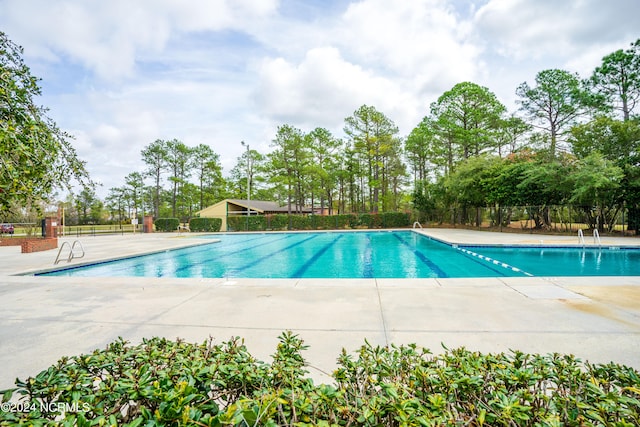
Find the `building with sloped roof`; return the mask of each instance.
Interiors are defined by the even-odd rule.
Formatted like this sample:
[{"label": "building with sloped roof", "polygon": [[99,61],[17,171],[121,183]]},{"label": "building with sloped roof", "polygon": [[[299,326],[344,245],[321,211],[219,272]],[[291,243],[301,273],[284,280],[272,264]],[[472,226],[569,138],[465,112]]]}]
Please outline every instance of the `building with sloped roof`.
[{"label": "building with sloped roof", "polygon": [[[226,199],[196,212],[196,216],[210,218],[220,218],[222,221],[221,231],[228,231],[227,222],[227,217],[232,216],[263,215],[274,214],[287,214],[289,210],[287,205],[282,206],[277,202],[270,201],[231,199]],[[312,214],[311,208],[302,208],[301,212],[296,206],[292,205],[291,212],[293,213]]]}]

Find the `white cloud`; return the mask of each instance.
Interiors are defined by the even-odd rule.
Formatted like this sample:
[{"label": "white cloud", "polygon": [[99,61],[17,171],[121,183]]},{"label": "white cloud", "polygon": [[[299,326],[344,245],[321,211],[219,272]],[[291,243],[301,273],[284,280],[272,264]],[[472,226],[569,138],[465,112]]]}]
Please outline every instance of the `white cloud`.
[{"label": "white cloud", "polygon": [[300,64],[293,64],[282,58],[270,59],[265,60],[261,72],[262,79],[256,94],[257,103],[266,114],[284,122],[297,121],[312,126],[314,122],[319,126],[334,127],[359,106],[364,103],[378,103],[397,91],[397,87],[391,81],[374,75],[358,66],[344,61],[336,47],[311,49]]},{"label": "white cloud", "polygon": [[595,46],[608,46],[623,39],[633,40],[638,35],[637,30],[638,17],[640,13],[640,2],[633,0],[610,0],[605,2],[598,0],[566,1],[546,0],[528,1],[524,0],[490,0],[487,4],[481,7],[476,14],[475,24],[488,45],[494,47],[501,55],[519,60],[531,57],[538,59],[549,56],[559,59],[580,55],[584,49],[591,49]]},{"label": "white cloud", "polygon": [[612,0],[605,2],[597,0],[566,1],[560,2],[553,0],[490,0],[480,7],[472,18],[473,38],[485,48],[482,58],[488,65],[477,82],[483,84],[496,93],[501,101],[512,111],[517,110],[515,88],[523,82],[533,83],[537,73],[546,69],[558,68],[577,73],[584,78],[589,77],[596,66],[600,65],[602,57],[618,49],[624,49],[640,35],[637,30],[637,17],[640,13],[640,3],[635,0]]},{"label": "white cloud", "polygon": [[376,0],[366,0],[351,5],[345,13],[336,32],[336,41],[350,61],[366,65],[380,74],[389,76],[395,81],[401,81],[407,90],[411,90],[415,95],[430,98],[442,93],[461,81],[472,80],[477,76],[481,65],[478,59],[481,51],[469,38],[470,28],[467,22],[461,19],[447,1],[439,0],[394,1]]},{"label": "white cloud", "polygon": [[[331,23],[323,22],[321,35],[312,28],[304,37],[310,44],[302,57],[284,55],[266,58],[258,68],[261,77],[256,96],[257,104],[266,115],[285,122],[297,119],[334,129],[342,129],[343,119],[363,104],[372,105],[392,118],[406,134],[427,113],[429,104],[434,98],[460,81],[473,80],[483,64],[477,59],[481,51],[466,40],[469,32],[467,25],[459,20],[445,1],[435,0],[406,1],[364,0],[351,5]],[[280,28],[280,36],[288,33],[286,28]]]},{"label": "white cloud", "polygon": [[9,35],[22,39],[30,56],[62,60],[66,57],[94,71],[102,79],[113,80],[134,75],[136,59],[139,55],[160,54],[171,36],[181,32],[218,31],[226,29],[240,29],[253,24],[275,12],[277,4],[276,0],[191,0],[186,8],[184,2],[176,0],[143,0],[132,2],[128,0],[94,1],[95,2],[33,0],[22,2],[5,0],[7,17]]},{"label": "white cloud", "polygon": [[[445,1],[437,0],[403,1],[368,0],[351,4],[344,15],[338,32],[341,44],[360,61],[375,65],[380,69],[391,69],[401,75],[410,75],[420,70],[429,74],[429,69],[421,69],[425,62],[433,65],[441,61],[448,65],[453,63],[470,65],[477,53],[473,47],[464,43],[469,29],[463,22],[459,22],[452,10]],[[454,74],[460,73],[460,69],[453,69]]]}]

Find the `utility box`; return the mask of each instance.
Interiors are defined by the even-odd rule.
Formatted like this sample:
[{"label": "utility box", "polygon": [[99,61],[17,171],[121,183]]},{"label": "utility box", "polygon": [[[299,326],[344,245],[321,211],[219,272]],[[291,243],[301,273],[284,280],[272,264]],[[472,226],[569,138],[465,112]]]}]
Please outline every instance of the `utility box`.
[{"label": "utility box", "polygon": [[41,224],[42,230],[42,237],[49,238],[58,237],[57,229],[58,227],[57,218],[53,217],[47,217],[42,220]]}]

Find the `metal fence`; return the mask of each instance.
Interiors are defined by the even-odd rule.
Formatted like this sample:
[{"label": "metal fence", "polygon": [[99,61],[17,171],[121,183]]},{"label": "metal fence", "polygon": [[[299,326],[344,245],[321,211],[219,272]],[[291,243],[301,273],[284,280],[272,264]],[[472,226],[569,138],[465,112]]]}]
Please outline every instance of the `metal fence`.
[{"label": "metal fence", "polygon": [[57,232],[59,237],[68,236],[73,236],[77,237],[84,236],[113,235],[120,235],[136,233],[143,231],[141,226],[134,226],[130,224],[126,224],[121,227],[117,225],[107,227],[103,226],[90,227],[84,226],[72,226],[58,227]]}]

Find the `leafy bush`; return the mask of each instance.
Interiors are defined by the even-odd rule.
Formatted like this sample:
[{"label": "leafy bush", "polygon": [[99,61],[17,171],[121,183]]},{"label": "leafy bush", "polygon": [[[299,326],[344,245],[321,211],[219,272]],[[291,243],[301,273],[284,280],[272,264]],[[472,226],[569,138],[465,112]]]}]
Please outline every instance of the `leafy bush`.
[{"label": "leafy bush", "polygon": [[600,425],[640,426],[640,373],[632,368],[615,364],[595,365],[581,362],[573,356],[554,354],[544,356],[519,352],[484,354],[460,348],[435,355],[415,345],[379,347],[364,343],[355,356],[343,350],[333,377],[334,383],[316,385],[308,378],[301,352],[307,348],[301,339],[290,332],[284,332],[269,365],[250,356],[240,337],[216,346],[210,340],[199,345],[153,337],[134,347],[120,339],[101,351],[75,357],[66,357],[34,378],[16,382],[16,388],[3,393],[0,425],[122,425],[217,425],[249,426],[260,425],[385,426],[408,425],[441,426],[582,426]]},{"label": "leafy bush", "polygon": [[410,213],[394,212],[386,212],[380,214],[381,220],[381,224],[383,228],[391,228],[406,227],[411,224],[411,217]]},{"label": "leafy bush", "polygon": [[218,232],[221,230],[222,222],[222,218],[192,218],[189,223],[189,230],[196,232]]},{"label": "leafy bush", "polygon": [[[247,219],[246,217],[240,218],[241,217],[235,216],[228,216],[227,219],[227,231],[237,231],[246,230],[247,226],[247,222],[246,224]],[[241,220],[242,218],[243,223],[241,225]]]},{"label": "leafy bush", "polygon": [[306,230],[311,228],[310,216],[302,215],[291,215],[290,218],[291,229],[296,230]]},{"label": "leafy bush", "polygon": [[245,216],[229,216],[227,220],[228,231],[262,231],[266,229],[266,217],[261,215],[254,215],[249,217]]},{"label": "leafy bush", "polygon": [[177,230],[180,223],[179,219],[175,218],[159,218],[154,221],[154,223],[157,231],[169,232]]},{"label": "leafy bush", "polygon": [[[410,225],[410,214],[404,213],[388,212],[390,213],[372,214],[367,213],[359,214],[323,215],[275,214],[263,216],[252,216],[249,220],[249,230],[255,231],[268,230],[305,230],[328,229],[351,229],[359,227],[376,228],[391,228],[406,227]],[[231,216],[227,218],[229,231],[247,231],[247,216]]]},{"label": "leafy bush", "polygon": [[343,214],[339,215],[336,215],[336,229],[355,228],[358,224],[358,219],[356,215],[352,214]]},{"label": "leafy bush", "polygon": [[371,229],[374,228],[381,228],[381,217],[377,214],[363,213],[358,216],[358,221],[359,225],[364,226]]},{"label": "leafy bush", "polygon": [[361,226],[365,226],[369,228],[391,228],[406,227],[410,225],[410,214],[397,212],[385,212],[387,213],[373,214],[367,214],[369,213],[360,214],[358,218],[358,222]]},{"label": "leafy bush", "polygon": [[267,223],[268,227],[272,230],[285,230],[289,229],[289,215],[279,214],[276,214],[267,216]]},{"label": "leafy bush", "polygon": [[337,221],[335,215],[314,215],[313,218],[312,229],[323,229],[325,230],[330,229],[337,229]]}]

